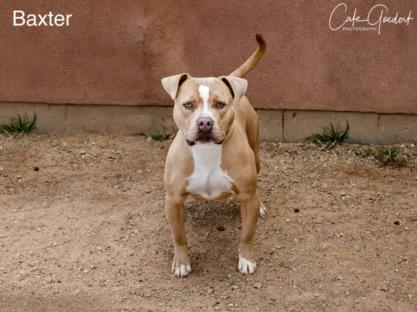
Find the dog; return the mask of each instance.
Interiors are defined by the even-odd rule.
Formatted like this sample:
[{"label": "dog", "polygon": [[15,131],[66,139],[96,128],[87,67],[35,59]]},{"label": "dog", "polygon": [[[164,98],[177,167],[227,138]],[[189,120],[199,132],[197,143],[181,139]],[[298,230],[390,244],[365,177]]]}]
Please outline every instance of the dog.
[{"label": "dog", "polygon": [[191,271],[184,222],[184,202],[188,196],[208,200],[221,200],[234,193],[240,205],[242,221],[242,230],[239,247],[238,270],[244,274],[254,274],[256,267],[253,250],[253,240],[258,218],[264,215],[266,210],[259,197],[257,190],[257,175],[260,169],[259,152],[259,131],[257,114],[245,95],[248,82],[243,78],[265,54],[266,44],[262,36],[257,33],[256,38],[258,46],[255,52],[238,68],[228,76],[197,78],[185,73],[162,78],[162,86],[174,102],[173,118],[178,130],[167,154],[164,177],[164,184],[166,192],[165,204],[166,216],[169,222],[173,238],[174,252],[172,270],[176,277],[186,277]]}]

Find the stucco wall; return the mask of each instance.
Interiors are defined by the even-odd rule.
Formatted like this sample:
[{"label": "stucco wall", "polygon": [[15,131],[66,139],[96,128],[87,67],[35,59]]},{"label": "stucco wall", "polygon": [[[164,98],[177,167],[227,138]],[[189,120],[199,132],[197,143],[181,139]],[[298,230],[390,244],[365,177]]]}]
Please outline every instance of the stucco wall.
[{"label": "stucco wall", "polygon": [[[254,34],[258,32],[263,34],[268,44],[267,55],[254,71],[248,75],[250,97],[254,105],[259,108],[397,113],[417,113],[417,20],[412,20],[409,25],[383,25],[379,36],[377,32],[356,32],[330,31],[328,24],[331,11],[342,0],[292,1],[254,0],[232,1],[190,1],[76,0],[12,1],[2,0],[0,4],[0,102],[14,102],[137,105],[171,105],[159,82],[162,76],[183,72],[198,76],[227,74],[247,58],[255,47]],[[69,28],[18,28],[11,25],[12,10],[24,10],[28,13],[55,13],[73,14]],[[393,13],[417,15],[417,2],[411,0],[382,1]],[[365,14],[377,2],[361,0],[347,2],[349,15],[356,6],[358,14]],[[339,21],[344,17],[340,13],[335,19]]]}]

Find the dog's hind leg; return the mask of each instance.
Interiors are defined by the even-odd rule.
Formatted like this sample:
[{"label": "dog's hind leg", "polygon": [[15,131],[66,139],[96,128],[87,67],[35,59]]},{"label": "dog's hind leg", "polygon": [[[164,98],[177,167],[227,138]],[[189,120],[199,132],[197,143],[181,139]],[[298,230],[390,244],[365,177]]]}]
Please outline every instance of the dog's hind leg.
[{"label": "dog's hind leg", "polygon": [[247,121],[246,126],[246,131],[249,144],[254,153],[257,173],[259,173],[260,169],[259,146],[259,125],[258,118],[257,114],[251,105],[248,103]]}]

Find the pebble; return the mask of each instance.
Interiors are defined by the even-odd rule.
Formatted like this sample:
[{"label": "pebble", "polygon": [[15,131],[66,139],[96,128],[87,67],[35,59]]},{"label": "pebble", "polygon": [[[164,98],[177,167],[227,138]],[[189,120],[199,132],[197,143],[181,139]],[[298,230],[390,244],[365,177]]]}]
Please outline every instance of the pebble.
[{"label": "pebble", "polygon": [[253,284],[253,288],[258,289],[260,289],[262,287],[262,283],[260,282],[255,283]]},{"label": "pebble", "polygon": [[217,230],[220,231],[225,231],[225,227],[220,225],[221,226],[217,226]]}]

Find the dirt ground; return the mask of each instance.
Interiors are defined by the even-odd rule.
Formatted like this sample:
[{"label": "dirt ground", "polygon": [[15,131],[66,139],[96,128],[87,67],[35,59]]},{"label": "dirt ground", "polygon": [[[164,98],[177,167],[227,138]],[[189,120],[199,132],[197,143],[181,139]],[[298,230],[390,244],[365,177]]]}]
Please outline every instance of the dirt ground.
[{"label": "dirt ground", "polygon": [[258,223],[256,239],[258,271],[252,276],[241,275],[237,270],[237,251],[240,223],[239,209],[232,200],[225,203],[192,202],[187,204],[187,228],[193,272],[187,279],[176,279],[171,272],[172,247],[168,225],[164,216],[164,192],[162,182],[164,159],[170,142],[154,142],[142,136],[112,136],[85,134],[61,136],[33,135],[18,138],[0,137],[0,311],[340,311],[417,311],[417,147],[410,145],[404,147],[411,159],[405,168],[382,167],[374,159],[357,157],[354,152],[364,147],[356,145],[344,145],[324,152],[309,144],[262,144],[262,169],[259,179],[259,190],[268,208],[268,215]]}]

